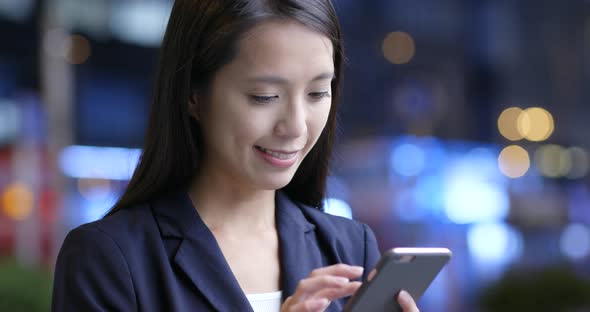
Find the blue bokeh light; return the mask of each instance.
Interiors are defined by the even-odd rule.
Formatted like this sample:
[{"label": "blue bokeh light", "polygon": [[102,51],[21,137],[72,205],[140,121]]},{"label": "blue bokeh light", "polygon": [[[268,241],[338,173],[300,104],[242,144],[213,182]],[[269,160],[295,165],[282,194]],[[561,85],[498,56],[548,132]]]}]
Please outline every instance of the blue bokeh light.
[{"label": "blue bokeh light", "polygon": [[82,223],[92,222],[97,220],[103,217],[112,207],[116,202],[118,198],[117,194],[113,192],[109,192],[109,193],[99,198],[90,200],[83,200],[83,209],[84,211]]},{"label": "blue bokeh light", "polygon": [[324,212],[333,215],[344,217],[352,220],[352,210],[349,204],[345,201],[341,199],[335,198],[327,198],[324,202]]},{"label": "blue bokeh light", "polygon": [[585,258],[590,255],[590,228],[583,224],[575,223],[567,226],[564,230],[560,238],[560,248],[562,253],[567,257],[573,260],[580,260]]},{"label": "blue bokeh light", "polygon": [[141,149],[135,149],[108,147],[80,146],[69,146],[62,151],[59,157],[59,164],[62,171],[65,175],[75,178],[93,178],[115,180],[129,180],[138,162],[141,153]]},{"label": "blue bokeh light", "polygon": [[394,148],[391,157],[391,165],[395,172],[400,175],[407,177],[416,176],[420,174],[425,168],[426,156],[424,150],[420,147],[414,144],[408,143],[404,143],[395,147]]}]

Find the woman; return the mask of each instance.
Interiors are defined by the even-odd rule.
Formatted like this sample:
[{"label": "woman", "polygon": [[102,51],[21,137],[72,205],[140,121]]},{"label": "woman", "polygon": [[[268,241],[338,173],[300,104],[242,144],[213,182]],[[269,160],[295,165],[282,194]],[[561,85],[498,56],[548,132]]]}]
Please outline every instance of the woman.
[{"label": "woman", "polygon": [[[74,229],[66,238],[57,261],[53,299],[53,311],[341,311],[347,297],[358,289],[360,281],[380,257],[374,236],[368,226],[321,212],[334,133],[339,84],[341,80],[343,59],[340,31],[334,9],[328,0],[176,0],[162,45],[158,78],[142,157],[123,196],[104,219]],[[415,302],[403,291],[398,299],[405,311],[417,311]]]}]

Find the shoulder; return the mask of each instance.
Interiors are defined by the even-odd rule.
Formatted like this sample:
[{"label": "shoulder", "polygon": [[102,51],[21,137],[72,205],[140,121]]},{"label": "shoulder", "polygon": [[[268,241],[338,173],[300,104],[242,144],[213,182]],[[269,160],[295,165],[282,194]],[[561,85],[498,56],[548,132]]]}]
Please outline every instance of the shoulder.
[{"label": "shoulder", "polygon": [[92,248],[84,246],[91,246],[98,248],[117,249],[117,253],[123,253],[122,251],[134,245],[138,238],[142,236],[153,228],[157,230],[148,204],[140,204],[116,212],[99,220],[81,225],[75,228],[68,233],[63,244],[62,249],[71,250],[78,250],[82,248]]},{"label": "shoulder", "polygon": [[115,227],[132,224],[126,213],[118,214],[108,217],[98,221],[82,225],[69,232],[64,241],[56,261],[54,277],[54,288],[52,302],[52,310],[59,311],[72,311],[105,309],[123,311],[135,310],[135,292],[128,255],[131,238],[125,238],[127,229]]}]

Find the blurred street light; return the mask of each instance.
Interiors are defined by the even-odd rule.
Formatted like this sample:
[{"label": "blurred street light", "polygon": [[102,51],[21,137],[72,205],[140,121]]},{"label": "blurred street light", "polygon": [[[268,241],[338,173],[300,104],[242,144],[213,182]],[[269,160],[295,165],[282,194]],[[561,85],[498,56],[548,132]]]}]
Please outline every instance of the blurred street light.
[{"label": "blurred street light", "polygon": [[498,162],[499,168],[502,173],[508,177],[512,178],[516,178],[524,176],[530,167],[530,159],[527,151],[521,147],[517,145],[512,145],[503,149],[500,154],[498,158]]},{"label": "blurred street light", "polygon": [[520,140],[524,138],[523,134],[519,130],[517,125],[517,121],[523,110],[517,107],[511,107],[504,110],[500,115],[498,119],[498,129],[502,136],[509,140],[514,141]]},{"label": "blurred street light", "polygon": [[411,61],[415,54],[415,44],[413,38],[408,33],[400,31],[396,31],[388,34],[383,41],[382,48],[383,54],[386,59],[390,62],[394,64],[403,64],[407,63]]}]

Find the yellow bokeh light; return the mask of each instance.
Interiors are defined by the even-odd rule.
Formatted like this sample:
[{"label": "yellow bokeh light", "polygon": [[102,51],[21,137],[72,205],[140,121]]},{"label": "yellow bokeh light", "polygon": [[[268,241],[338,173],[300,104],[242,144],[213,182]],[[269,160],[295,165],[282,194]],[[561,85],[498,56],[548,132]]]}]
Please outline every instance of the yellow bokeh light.
[{"label": "yellow bokeh light", "polygon": [[523,110],[517,107],[511,107],[504,110],[500,115],[498,119],[498,129],[502,136],[509,140],[514,141],[520,140],[524,137],[519,130],[517,125],[519,116],[522,114]]},{"label": "yellow bokeh light", "polygon": [[407,63],[414,57],[415,51],[415,44],[413,39],[407,32],[396,31],[388,34],[383,41],[382,47],[382,51],[385,58],[390,62],[394,64],[403,64]]},{"label": "yellow bokeh light", "polygon": [[538,107],[533,107],[525,110],[520,114],[517,120],[517,128],[521,136],[531,141],[539,142],[548,139],[552,134],[554,130],[554,123],[553,116],[545,109]]},{"label": "yellow bokeh light", "polygon": [[538,148],[535,153],[535,165],[541,174],[546,177],[555,178],[564,176],[568,174],[572,167],[572,157],[570,151],[558,145],[548,144],[549,145],[544,145]]},{"label": "yellow bokeh light", "polygon": [[66,59],[69,63],[74,64],[81,64],[85,62],[88,58],[90,56],[91,50],[89,41],[85,37],[78,35],[73,35],[69,37],[70,46],[69,44],[69,50]]},{"label": "yellow bokeh light", "polygon": [[23,220],[30,216],[33,210],[34,199],[33,192],[25,184],[19,183],[13,183],[6,188],[1,197],[2,209],[7,216],[18,221]]},{"label": "yellow bokeh light", "polygon": [[567,175],[568,178],[573,179],[581,178],[585,176],[589,173],[590,169],[590,157],[587,151],[580,147],[572,147],[568,149],[571,156],[572,164],[571,168]]},{"label": "yellow bokeh light", "polygon": [[500,154],[498,158],[498,163],[500,171],[506,176],[512,178],[516,178],[524,176],[530,167],[530,159],[527,151],[521,147],[517,145],[512,145],[503,149]]}]

